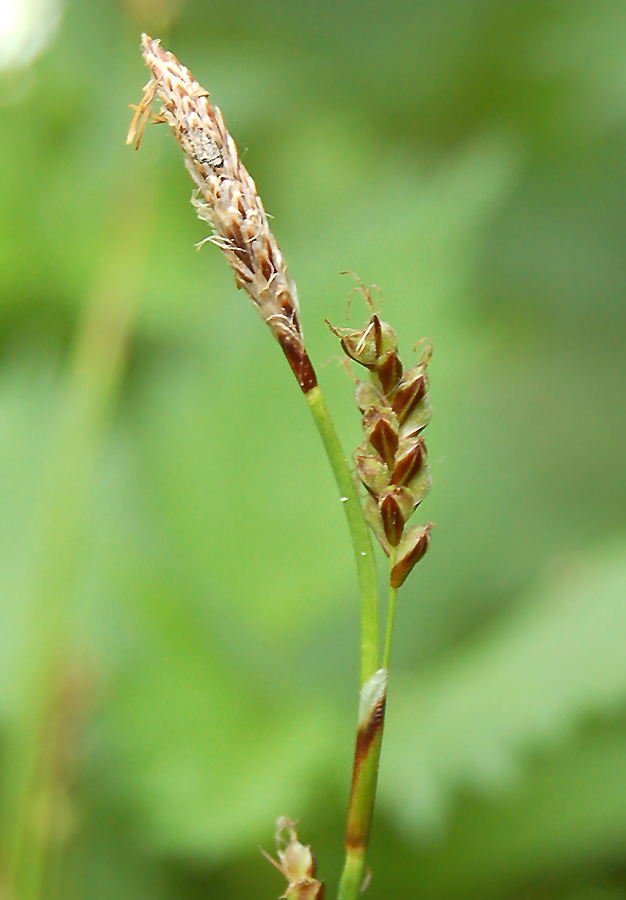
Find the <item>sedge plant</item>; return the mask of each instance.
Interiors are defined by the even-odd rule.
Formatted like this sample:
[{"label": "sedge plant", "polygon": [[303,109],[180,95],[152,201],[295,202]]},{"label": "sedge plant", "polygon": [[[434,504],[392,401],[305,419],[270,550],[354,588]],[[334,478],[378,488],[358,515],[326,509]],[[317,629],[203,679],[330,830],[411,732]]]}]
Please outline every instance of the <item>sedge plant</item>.
[{"label": "sedge plant", "polygon": [[[209,94],[159,41],[143,35],[142,52],[151,74],[131,124],[128,141],[138,147],[147,121],[168,123],[184,154],[186,166],[196,186],[192,201],[199,217],[210,224],[213,234],[207,239],[219,247],[233,270],[237,287],[244,290],[276,339],[307,402],[328,457],[342,499],[356,560],[361,614],[360,667],[360,697],[352,783],[347,822],[345,863],[338,891],[338,900],[356,900],[365,882],[365,856],[369,842],[385,716],[388,671],[397,592],[428,547],[432,525],[407,525],[408,521],[428,492],[430,482],[422,433],[430,418],[427,367],[432,353],[429,344],[416,365],[404,370],[399,357],[395,330],[378,316],[371,289],[360,282],[356,290],[363,294],[371,314],[363,329],[356,330],[331,327],[347,357],[366,370],[368,378],[356,381],[356,403],[362,417],[364,441],[354,454],[354,472],[343,450],[328,411],[303,336],[296,286],[289,274],[254,183],[240,159],[235,144]],[[283,816],[277,822],[278,861],[271,860],[289,881],[283,896],[295,900],[322,900],[326,886],[316,877],[315,860],[310,848],[299,842],[293,821]],[[386,623],[381,641],[379,618],[378,580],[372,534],[377,538],[389,560]],[[150,110],[157,96],[162,105],[156,114]]]}]

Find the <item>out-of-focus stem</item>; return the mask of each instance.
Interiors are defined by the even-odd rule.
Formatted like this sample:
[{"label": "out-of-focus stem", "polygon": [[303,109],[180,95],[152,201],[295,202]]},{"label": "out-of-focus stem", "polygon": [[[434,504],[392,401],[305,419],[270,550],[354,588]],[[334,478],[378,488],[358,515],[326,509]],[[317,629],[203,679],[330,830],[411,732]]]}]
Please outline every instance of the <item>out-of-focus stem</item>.
[{"label": "out-of-focus stem", "polygon": [[344,506],[353,545],[358,577],[361,609],[361,686],[365,685],[379,667],[379,632],[378,587],[373,545],[370,530],[365,520],[349,466],[332,421],[328,413],[320,388],[316,386],[305,394],[330,462],[341,496],[341,500]]},{"label": "out-of-focus stem", "polygon": [[50,866],[58,862],[57,805],[58,799],[58,724],[63,687],[72,658],[75,629],[77,572],[89,519],[91,490],[108,414],[124,369],[126,350],[145,268],[152,213],[151,173],[144,171],[142,175],[133,174],[133,184],[120,184],[110,210],[100,265],[93,290],[85,306],[67,376],[66,389],[58,429],[49,449],[47,489],[42,499],[41,549],[33,592],[26,667],[21,680],[22,713],[8,737],[5,758],[5,791],[0,822],[0,858],[3,900],[40,900],[49,889]]}]

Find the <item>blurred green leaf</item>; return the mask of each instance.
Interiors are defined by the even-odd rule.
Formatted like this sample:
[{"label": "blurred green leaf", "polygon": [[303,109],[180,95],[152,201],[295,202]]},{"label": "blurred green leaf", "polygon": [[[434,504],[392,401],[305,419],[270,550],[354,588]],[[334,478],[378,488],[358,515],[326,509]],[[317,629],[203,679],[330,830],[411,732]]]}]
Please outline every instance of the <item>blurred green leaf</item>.
[{"label": "blurred green leaf", "polygon": [[497,794],[523,781],[527,756],[532,750],[565,743],[592,715],[611,715],[621,709],[626,699],[626,657],[622,649],[626,632],[626,553],[623,544],[599,554],[596,560],[569,565],[551,583],[535,590],[529,599],[466,646],[417,679],[408,677],[395,688],[387,737],[386,765],[382,775],[382,791],[400,821],[409,829],[427,832],[443,825],[456,791],[469,786]]}]

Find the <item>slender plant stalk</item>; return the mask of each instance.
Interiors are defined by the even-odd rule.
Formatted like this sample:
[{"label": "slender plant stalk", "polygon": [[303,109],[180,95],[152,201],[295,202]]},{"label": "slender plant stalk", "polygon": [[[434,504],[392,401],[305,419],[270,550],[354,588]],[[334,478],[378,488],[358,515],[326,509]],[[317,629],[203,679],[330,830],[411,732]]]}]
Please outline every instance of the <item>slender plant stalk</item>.
[{"label": "slender plant stalk", "polygon": [[[212,104],[208,93],[160,42],[143,35],[143,55],[152,76],[137,107],[127,141],[138,146],[147,121],[168,123],[185,155],[185,162],[197,188],[193,201],[199,217],[212,225],[211,241],[221,249],[234,272],[237,286],[247,292],[253,304],[277,340],[308,403],[334,473],[345,510],[357,565],[361,610],[360,706],[346,837],[346,859],[339,890],[339,900],[356,900],[362,887],[374,805],[385,712],[387,679],[397,589],[427,549],[431,525],[405,529],[406,522],[428,491],[430,482],[425,461],[426,449],[420,435],[430,416],[425,370],[430,356],[430,349],[417,366],[404,372],[397,354],[397,341],[392,328],[378,318],[369,288],[359,287],[373,313],[365,330],[333,329],[348,356],[368,369],[373,379],[369,385],[357,382],[357,402],[361,410],[366,439],[357,458],[357,473],[368,492],[365,509],[360,501],[347,460],[326,407],[303,338],[296,287],[289,274],[252,178],[244,167],[218,108]],[[277,833],[279,862],[273,861],[289,882],[287,894],[295,900],[321,900],[325,886],[315,878],[315,862],[309,848],[299,843],[292,821],[281,816]],[[370,528],[375,532],[390,560],[390,587],[383,661],[379,669],[379,625],[377,576]],[[158,94],[163,106],[157,116],[151,113],[151,104]]]},{"label": "slender plant stalk", "polygon": [[[346,858],[340,884],[338,900],[357,900],[364,882],[366,852],[369,844],[385,718],[387,674],[389,666],[397,590],[390,583],[386,619],[385,639],[382,664],[372,681],[370,691],[362,691],[362,698],[357,735],[351,794],[346,833]],[[396,563],[397,548],[390,548],[390,573]]]},{"label": "slender plant stalk", "polygon": [[59,782],[59,720],[63,713],[63,692],[73,657],[76,623],[76,579],[85,533],[89,526],[91,490],[108,417],[125,366],[127,342],[133,326],[137,298],[143,280],[149,239],[153,192],[148,174],[133,184],[120,183],[110,210],[110,222],[93,291],[87,300],[67,376],[64,404],[58,429],[49,452],[49,474],[42,527],[41,550],[33,593],[27,667],[21,681],[23,716],[11,735],[5,754],[6,782],[12,788],[3,798],[0,822],[0,842],[3,900],[40,900],[51,895],[51,869],[58,865],[64,839],[59,834],[61,786]]},{"label": "slender plant stalk", "polygon": [[365,520],[349,466],[332,421],[328,413],[319,387],[315,387],[305,395],[329,459],[344,505],[355,556],[358,577],[361,609],[361,667],[361,688],[369,680],[378,668],[379,650],[379,614],[377,574],[370,530]]},{"label": "slender plant stalk", "polygon": [[346,858],[339,887],[338,900],[357,900],[364,880],[366,854],[369,842],[376,790],[385,714],[387,683],[387,670],[382,668],[377,670],[362,689],[361,694],[351,790],[346,831]]},{"label": "slender plant stalk", "polygon": [[[382,663],[382,667],[387,670],[389,669],[393,631],[395,616],[397,593],[398,588],[390,583],[389,589],[386,618],[384,645]],[[396,564],[397,554],[397,548],[390,548],[390,573]]]}]

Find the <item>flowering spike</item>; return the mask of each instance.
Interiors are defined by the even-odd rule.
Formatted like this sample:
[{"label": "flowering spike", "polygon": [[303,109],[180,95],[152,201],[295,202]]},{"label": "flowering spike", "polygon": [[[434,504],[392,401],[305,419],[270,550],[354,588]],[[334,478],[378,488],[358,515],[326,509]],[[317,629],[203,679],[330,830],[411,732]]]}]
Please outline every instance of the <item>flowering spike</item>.
[{"label": "flowering spike", "polygon": [[138,107],[127,139],[130,144],[138,132],[140,139],[155,93],[164,103],[158,120],[168,122],[185,156],[186,166],[197,188],[193,202],[199,217],[209,223],[213,230],[212,241],[221,249],[234,272],[237,286],[245,290],[281,347],[303,392],[307,393],[317,385],[317,379],[303,341],[296,287],[288,272],[279,247],[269,227],[266,214],[254,182],[240,160],[236,146],[225,125],[220,110],[212,104],[208,93],[179,62],[173,54],[163,49],[159,42],[144,34],[142,38],[143,56],[153,76],[146,87],[143,101]]},{"label": "flowering spike", "polygon": [[431,417],[426,370],[433,352],[429,342],[417,365],[403,372],[394,330],[374,309],[370,291],[360,282],[358,290],[364,295],[373,313],[363,330],[338,329],[327,323],[339,339],[346,355],[366,368],[370,374],[370,382],[358,381],[355,399],[362,416],[366,441],[355,453],[357,474],[368,493],[363,506],[367,520],[388,557],[396,547],[396,561],[392,569],[392,587],[398,587],[427,549],[431,525],[406,528],[408,520],[428,493],[431,481],[426,461],[426,447],[421,434]]}]

